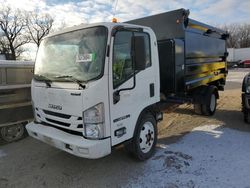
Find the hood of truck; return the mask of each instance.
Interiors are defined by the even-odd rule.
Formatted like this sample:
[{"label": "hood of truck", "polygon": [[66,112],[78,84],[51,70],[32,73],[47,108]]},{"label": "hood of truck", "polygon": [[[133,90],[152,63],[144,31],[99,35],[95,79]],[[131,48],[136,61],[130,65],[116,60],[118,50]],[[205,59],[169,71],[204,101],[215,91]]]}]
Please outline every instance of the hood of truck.
[{"label": "hood of truck", "polygon": [[82,99],[83,91],[79,90],[69,89],[62,89],[50,87],[51,88],[43,87],[35,87],[33,90],[32,97],[35,107],[38,108],[49,110],[60,113],[73,115],[77,116],[81,116],[83,107],[83,101]]},{"label": "hood of truck", "polygon": [[99,103],[104,103],[105,111],[108,111],[110,105],[105,101],[108,101],[107,78],[105,75],[103,78],[98,80],[87,83],[85,89],[81,89],[78,84],[70,82],[52,82],[51,87],[47,87],[45,83],[43,82],[32,80],[32,99],[34,108],[51,111],[53,112],[75,116],[82,117],[84,111],[93,106]]}]

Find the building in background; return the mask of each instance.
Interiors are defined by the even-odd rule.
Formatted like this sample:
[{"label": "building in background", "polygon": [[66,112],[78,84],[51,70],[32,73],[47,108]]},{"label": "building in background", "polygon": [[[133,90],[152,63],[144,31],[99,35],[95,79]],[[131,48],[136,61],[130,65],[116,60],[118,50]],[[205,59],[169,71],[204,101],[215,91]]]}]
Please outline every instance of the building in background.
[{"label": "building in background", "polygon": [[227,59],[230,62],[236,62],[241,61],[250,60],[250,48],[237,48],[239,49],[233,48],[229,48],[227,49],[229,54],[229,55]]}]

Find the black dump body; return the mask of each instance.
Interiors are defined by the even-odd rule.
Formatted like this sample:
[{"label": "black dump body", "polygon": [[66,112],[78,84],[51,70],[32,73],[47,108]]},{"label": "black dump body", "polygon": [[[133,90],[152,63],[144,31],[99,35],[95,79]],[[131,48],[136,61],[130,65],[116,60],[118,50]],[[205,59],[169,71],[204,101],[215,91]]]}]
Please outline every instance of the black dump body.
[{"label": "black dump body", "polygon": [[152,28],[156,35],[158,44],[159,59],[160,65],[160,78],[161,92],[168,96],[174,94],[181,95],[185,95],[202,85],[207,85],[211,84],[216,85],[219,89],[223,89],[227,73],[226,62],[227,53],[226,50],[226,41],[228,34],[220,29],[204,24],[188,18],[189,12],[190,11],[183,9],[173,11],[126,22],[128,23],[145,26]]}]

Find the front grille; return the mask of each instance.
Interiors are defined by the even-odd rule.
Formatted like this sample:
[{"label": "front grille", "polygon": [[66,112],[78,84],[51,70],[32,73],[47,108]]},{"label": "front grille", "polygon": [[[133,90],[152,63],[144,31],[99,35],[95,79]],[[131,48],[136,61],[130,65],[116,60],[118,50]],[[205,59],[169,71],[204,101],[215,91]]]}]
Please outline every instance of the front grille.
[{"label": "front grille", "polygon": [[59,113],[46,110],[43,110],[44,113],[49,115],[56,116],[62,118],[68,119],[72,116],[65,114],[63,114]]},{"label": "front grille", "polygon": [[79,128],[83,128],[83,124],[80,124],[76,127]]},{"label": "front grille", "polygon": [[82,132],[80,132],[72,130],[67,129],[53,125],[46,122],[41,122],[42,125],[51,127],[55,128],[59,130],[61,130],[70,134],[77,135],[78,136],[82,136],[83,138],[83,136]]},{"label": "front grille", "polygon": [[36,110],[37,118],[39,121],[47,123],[57,127],[59,127],[71,130],[82,132],[83,128],[83,121],[81,116],[77,116],[55,112],[43,109],[37,108]]},{"label": "front grille", "polygon": [[56,120],[48,119],[50,118],[45,118],[46,120],[52,123],[53,123],[64,126],[68,127],[71,125],[69,123],[61,122]]}]

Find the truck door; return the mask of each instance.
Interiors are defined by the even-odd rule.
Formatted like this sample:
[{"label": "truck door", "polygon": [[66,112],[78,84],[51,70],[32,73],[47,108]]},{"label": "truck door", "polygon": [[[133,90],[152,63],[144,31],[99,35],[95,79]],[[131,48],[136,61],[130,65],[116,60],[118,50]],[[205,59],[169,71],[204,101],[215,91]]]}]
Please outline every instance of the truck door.
[{"label": "truck door", "polygon": [[[109,71],[110,71],[110,80],[109,85],[110,97],[111,131],[112,145],[115,145],[129,139],[133,136],[133,132],[136,124],[137,119],[142,109],[150,103],[150,97],[153,97],[155,80],[153,69],[151,65],[150,42],[150,38],[148,34],[143,32],[122,31],[118,31],[115,35],[112,40],[113,48],[111,48],[112,54]],[[131,55],[131,41],[133,35],[142,36],[144,37],[145,46],[146,54],[146,69],[142,71],[136,73],[136,83],[134,87],[134,72],[133,63]],[[117,104],[113,99],[114,92],[121,89],[119,96],[120,98]]]}]

